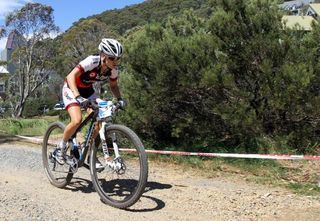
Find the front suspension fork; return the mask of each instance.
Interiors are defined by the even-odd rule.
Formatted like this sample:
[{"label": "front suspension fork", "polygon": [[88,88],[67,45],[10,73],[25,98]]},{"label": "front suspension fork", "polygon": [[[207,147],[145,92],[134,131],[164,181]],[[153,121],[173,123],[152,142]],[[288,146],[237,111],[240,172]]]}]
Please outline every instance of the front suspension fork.
[{"label": "front suspension fork", "polygon": [[[102,147],[105,159],[108,159],[106,158],[110,157],[108,148],[105,135],[106,129],[106,122],[102,122],[102,125],[99,131],[100,139],[101,139]],[[114,151],[115,154],[115,158],[119,158],[120,156],[119,152],[119,148],[117,144],[117,140],[116,135],[117,134],[113,133],[111,139],[112,137],[112,147]]]}]

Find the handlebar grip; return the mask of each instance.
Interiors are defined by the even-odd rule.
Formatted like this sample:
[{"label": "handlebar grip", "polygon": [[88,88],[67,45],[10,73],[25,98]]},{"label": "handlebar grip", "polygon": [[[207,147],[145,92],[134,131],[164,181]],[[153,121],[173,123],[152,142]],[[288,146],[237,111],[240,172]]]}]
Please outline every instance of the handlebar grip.
[{"label": "handlebar grip", "polygon": [[118,109],[120,108],[121,110],[121,105],[118,101],[115,105],[117,110]]},{"label": "handlebar grip", "polygon": [[97,101],[91,100],[90,101],[90,107],[91,105],[92,109],[96,110],[100,108],[99,107],[97,103],[95,102]]}]

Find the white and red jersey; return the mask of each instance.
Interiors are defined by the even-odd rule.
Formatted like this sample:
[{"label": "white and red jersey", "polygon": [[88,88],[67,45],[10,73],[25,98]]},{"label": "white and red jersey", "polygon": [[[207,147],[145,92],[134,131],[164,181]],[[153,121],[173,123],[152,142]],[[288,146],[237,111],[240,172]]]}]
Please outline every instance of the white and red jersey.
[{"label": "white and red jersey", "polygon": [[[104,73],[101,74],[100,66],[101,62],[100,55],[91,55],[86,58],[79,63],[76,67],[80,70],[80,75],[76,77],[76,85],[79,92],[82,97],[90,99],[95,99],[96,97],[93,87],[93,84],[98,81],[105,81],[109,80],[113,81],[117,80],[118,76],[118,69],[110,69]],[[63,101],[67,110],[70,107],[75,105],[80,106],[76,100],[73,93],[69,87],[66,79],[62,91]]]},{"label": "white and red jersey", "polygon": [[101,60],[100,55],[93,55],[89,56],[80,62],[76,67],[80,70],[81,74],[79,74],[81,75],[76,77],[76,84],[78,88],[87,88],[92,87],[92,84],[98,81],[115,80],[117,80],[118,76],[118,69],[112,69],[103,74],[100,74],[101,70],[100,69]]}]

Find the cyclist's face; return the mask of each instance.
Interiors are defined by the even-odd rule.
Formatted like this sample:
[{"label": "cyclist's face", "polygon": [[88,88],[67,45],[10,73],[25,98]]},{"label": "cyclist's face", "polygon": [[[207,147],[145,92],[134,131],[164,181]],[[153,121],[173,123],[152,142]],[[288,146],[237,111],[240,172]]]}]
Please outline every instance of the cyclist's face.
[{"label": "cyclist's face", "polygon": [[119,65],[120,63],[120,58],[116,57],[112,57],[105,55],[103,59],[103,60],[102,64],[112,69]]}]

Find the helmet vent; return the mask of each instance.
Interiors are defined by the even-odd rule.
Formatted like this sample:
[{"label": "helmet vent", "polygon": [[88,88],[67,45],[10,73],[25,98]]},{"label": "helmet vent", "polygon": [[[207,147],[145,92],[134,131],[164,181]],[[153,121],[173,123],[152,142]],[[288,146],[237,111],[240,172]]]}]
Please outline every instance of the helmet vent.
[{"label": "helmet vent", "polygon": [[119,57],[121,57],[123,52],[123,48],[121,44],[116,40],[112,39],[102,39],[102,40],[99,46],[99,50],[110,56]]}]

